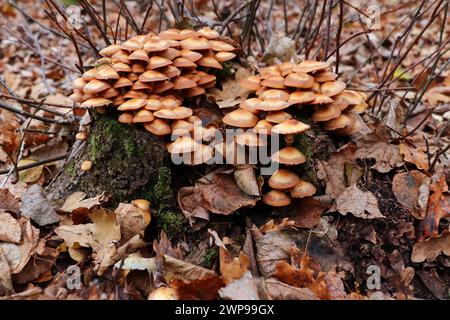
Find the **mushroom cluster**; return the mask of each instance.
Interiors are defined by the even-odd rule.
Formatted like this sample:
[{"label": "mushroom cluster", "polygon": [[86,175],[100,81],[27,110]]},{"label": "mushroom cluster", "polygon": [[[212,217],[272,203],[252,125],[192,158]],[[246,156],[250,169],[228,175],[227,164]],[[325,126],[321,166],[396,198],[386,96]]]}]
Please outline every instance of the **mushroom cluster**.
[{"label": "mushroom cluster", "polygon": [[182,106],[184,99],[198,96],[204,94],[206,89],[214,86],[216,82],[216,76],[209,71],[213,69],[223,69],[222,63],[234,58],[236,48],[221,37],[218,33],[207,26],[197,31],[189,30],[168,29],[158,34],[151,34],[135,36],[120,44],[112,44],[101,50],[100,54],[103,58],[98,60],[95,67],[87,71],[79,78],[74,81],[74,92],[71,97],[75,101],[81,103],[82,108],[115,106],[121,113],[119,121],[123,123],[143,124],[145,129],[156,135],[166,135],[192,127],[195,120],[192,109]]},{"label": "mushroom cluster", "polygon": [[[272,154],[272,161],[276,162],[285,167],[303,164],[307,159],[300,151],[292,146],[295,135],[304,132],[309,129],[309,125],[295,119],[292,114],[295,109],[301,108],[312,111],[311,117],[313,122],[318,123],[322,129],[341,135],[350,135],[359,131],[361,124],[357,119],[356,113],[362,113],[367,107],[365,94],[346,89],[346,83],[336,80],[338,76],[330,70],[330,63],[308,60],[296,64],[289,62],[271,66],[261,69],[259,74],[242,80],[239,86],[256,94],[242,102],[237,109],[227,114],[223,120],[225,124],[238,127],[253,128],[253,133],[245,133],[246,138],[255,135],[248,141],[258,141],[258,135],[262,133],[283,135],[286,147]],[[297,174],[285,168],[281,168],[272,174],[268,180],[268,185],[272,189],[263,196],[263,201],[267,204],[273,206],[285,206],[291,204],[291,198],[301,198],[313,195],[316,190],[312,184],[299,178]]]}]

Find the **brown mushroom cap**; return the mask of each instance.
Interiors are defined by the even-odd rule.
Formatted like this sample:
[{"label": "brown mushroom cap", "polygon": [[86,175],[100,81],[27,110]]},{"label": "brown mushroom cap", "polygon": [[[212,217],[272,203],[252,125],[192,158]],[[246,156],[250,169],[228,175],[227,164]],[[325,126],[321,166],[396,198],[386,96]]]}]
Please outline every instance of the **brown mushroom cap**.
[{"label": "brown mushroom cap", "polygon": [[197,65],[193,62],[187,59],[182,57],[179,57],[173,60],[173,65],[178,68],[195,68]]},{"label": "brown mushroom cap", "polygon": [[228,125],[236,127],[245,128],[247,128],[254,127],[257,123],[259,119],[256,115],[246,110],[239,108],[227,114],[223,117],[223,122]]},{"label": "brown mushroom cap", "polygon": [[326,104],[325,106],[321,107],[320,107],[314,112],[312,116],[312,120],[315,122],[329,121],[330,120],[338,117],[341,113],[339,109],[335,107],[331,104]]},{"label": "brown mushroom cap", "polygon": [[316,94],[315,96],[315,100],[311,102],[308,103],[310,104],[328,104],[333,102],[333,99],[328,96],[321,94]]},{"label": "brown mushroom cap", "polygon": [[175,96],[169,95],[171,96],[167,96],[159,100],[161,101],[162,108],[167,109],[173,109],[179,106],[180,106],[181,102],[174,97]]},{"label": "brown mushroom cap", "polygon": [[203,50],[210,49],[210,45],[207,39],[201,38],[188,38],[179,42],[182,49],[193,50]]},{"label": "brown mushroom cap", "polygon": [[136,74],[140,74],[146,71],[146,69],[142,64],[138,63],[134,63],[133,65],[132,63],[131,69],[132,67],[132,72]]},{"label": "brown mushroom cap", "polygon": [[276,125],[272,128],[272,133],[281,134],[285,135],[288,134],[294,134],[301,133],[309,129],[311,127],[310,126],[304,123],[294,119],[290,119]]},{"label": "brown mushroom cap", "polygon": [[173,89],[179,90],[183,89],[192,88],[197,86],[197,83],[194,81],[184,76],[178,76],[173,82],[174,86]]},{"label": "brown mushroom cap", "polygon": [[346,110],[349,106],[349,104],[348,100],[344,97],[340,95],[338,95],[334,97],[333,98],[334,101],[330,103],[332,106],[342,111]]},{"label": "brown mushroom cap", "polygon": [[134,98],[142,99],[146,99],[148,98],[148,94],[144,93],[146,92],[135,90],[128,90],[123,96],[124,99],[136,99]]},{"label": "brown mushroom cap", "polygon": [[170,127],[164,120],[160,119],[154,119],[152,122],[144,124],[144,128],[148,131],[156,135],[161,136],[166,135],[171,133],[171,129]]},{"label": "brown mushroom cap", "polygon": [[277,111],[271,113],[266,116],[266,120],[272,123],[281,123],[292,118],[292,117],[289,113],[282,111]]},{"label": "brown mushroom cap", "polygon": [[290,191],[291,197],[296,198],[302,198],[311,196],[315,194],[316,190],[316,189],[313,184],[310,183],[306,181],[300,179],[300,180]]},{"label": "brown mushroom cap", "polygon": [[368,108],[368,104],[364,101],[359,104],[354,106],[353,106],[351,110],[356,113],[362,113]]},{"label": "brown mushroom cap", "polygon": [[218,69],[222,70],[223,68],[219,61],[218,62],[214,56],[204,56],[196,62],[199,66],[201,66],[211,68]]},{"label": "brown mushroom cap", "polygon": [[154,119],[153,113],[150,111],[145,109],[141,109],[134,115],[133,119],[133,123],[144,123],[153,121]]},{"label": "brown mushroom cap", "polygon": [[217,38],[220,37],[220,34],[216,31],[212,29],[209,27],[204,27],[196,31],[200,36],[204,37],[209,40],[212,40]]},{"label": "brown mushroom cap", "polygon": [[284,80],[284,85],[286,86],[298,88],[309,88],[313,87],[314,83],[314,77],[305,73],[295,72],[288,74]]},{"label": "brown mushroom cap", "polygon": [[295,64],[290,62],[285,62],[281,64],[280,64],[278,68],[282,76],[284,77],[293,71]]},{"label": "brown mushroom cap", "polygon": [[150,59],[147,66],[147,69],[154,69],[159,68],[173,64],[172,63],[172,61],[168,59],[158,56],[154,56],[150,58]]},{"label": "brown mushroom cap", "polygon": [[265,146],[267,145],[267,141],[263,138],[258,136],[254,131],[247,130],[246,132],[239,134],[234,137],[236,143],[243,146],[256,147],[261,146]]},{"label": "brown mushroom cap", "polygon": [[96,68],[91,68],[93,69],[90,69],[83,73],[82,78],[83,79],[86,81],[89,81],[94,79],[97,71]]},{"label": "brown mushroom cap", "polygon": [[115,69],[108,65],[103,65],[97,69],[97,71],[95,75],[95,78],[100,80],[104,80],[119,79],[120,76],[119,75]]},{"label": "brown mushroom cap", "polygon": [[170,65],[167,66],[162,68],[159,71],[164,74],[170,79],[174,77],[178,76],[181,74],[181,70],[174,66]]},{"label": "brown mushroom cap", "polygon": [[315,100],[316,99],[316,95],[314,92],[310,91],[296,91],[292,93],[291,92],[288,102],[290,105],[295,104],[299,104],[311,102]]},{"label": "brown mushroom cap", "polygon": [[188,153],[200,149],[201,145],[189,136],[178,136],[175,141],[169,144],[167,148],[170,154],[171,153],[178,153],[176,154]]},{"label": "brown mushroom cap", "polygon": [[154,70],[148,70],[139,76],[139,80],[142,82],[150,82],[166,80],[169,78],[164,74]]},{"label": "brown mushroom cap", "polygon": [[180,30],[173,28],[162,31],[158,35],[161,39],[168,40],[181,40],[180,34]]},{"label": "brown mushroom cap", "polygon": [[289,146],[288,146],[276,152],[272,155],[272,161],[283,164],[288,165],[298,165],[306,162],[307,160],[306,156],[302,153],[296,148]]},{"label": "brown mushroom cap", "polygon": [[121,44],[121,49],[129,51],[133,51],[137,50],[142,49],[142,45],[136,40],[134,39],[130,39]]},{"label": "brown mushroom cap", "polygon": [[192,88],[186,89],[183,90],[183,94],[185,98],[189,98],[201,95],[205,93],[205,88],[196,86]]},{"label": "brown mushroom cap", "polygon": [[191,38],[198,38],[199,36],[198,32],[197,32],[193,30],[187,29],[182,29],[184,30],[180,30],[180,40]]},{"label": "brown mushroom cap", "polygon": [[157,99],[153,98],[149,98],[147,101],[146,106],[145,104],[145,109],[153,111],[157,111],[162,108],[162,102]]},{"label": "brown mushroom cap", "polygon": [[291,188],[295,186],[300,180],[300,178],[295,173],[285,169],[277,169],[268,180],[268,184],[271,188],[276,189],[280,189],[282,190]]},{"label": "brown mushroom cap", "polygon": [[346,88],[346,84],[344,82],[340,81],[330,81],[328,82],[322,83],[320,87],[321,94],[331,97],[336,95],[342,92]]},{"label": "brown mushroom cap", "polygon": [[152,90],[153,88],[152,84],[150,83],[145,83],[138,80],[139,81],[134,82],[132,88],[130,89],[135,90]]},{"label": "brown mushroom cap", "polygon": [[112,67],[118,72],[132,72],[132,68],[127,64],[122,62],[118,62],[114,64],[113,65]]},{"label": "brown mushroom cap", "polygon": [[281,191],[277,190],[272,190],[265,194],[264,194],[262,198],[264,203],[270,206],[275,207],[280,207],[289,205],[291,202],[291,198],[285,193]]},{"label": "brown mushroom cap", "polygon": [[349,105],[356,105],[361,103],[365,101],[364,100],[361,95],[357,92],[352,90],[345,90],[342,92],[334,98],[336,101],[336,98],[341,98],[347,100]]},{"label": "brown mushroom cap", "polygon": [[330,71],[326,70],[321,70],[323,71],[319,71],[313,75],[316,82],[322,83],[323,82],[334,81],[337,77],[338,75]]},{"label": "brown mushroom cap", "polygon": [[202,85],[208,84],[216,80],[216,76],[214,75],[208,74],[204,72],[200,71],[197,72],[197,73],[200,77],[200,78],[197,82],[197,84],[201,86]]},{"label": "brown mushroom cap", "polygon": [[237,55],[231,52],[227,52],[223,51],[224,52],[219,52],[215,54],[215,56],[216,60],[220,62],[225,62],[234,59],[236,56]]},{"label": "brown mushroom cap", "polygon": [[111,87],[104,91],[103,91],[100,93],[102,97],[108,99],[113,98],[119,95],[119,91]]},{"label": "brown mushroom cap", "polygon": [[73,88],[77,90],[82,90],[84,86],[85,86],[87,82],[82,78],[81,77],[76,79],[73,82]]},{"label": "brown mushroom cap", "polygon": [[132,81],[125,77],[121,77],[114,83],[113,87],[117,89],[118,88],[126,87],[134,85]]},{"label": "brown mushroom cap", "polygon": [[179,50],[174,48],[169,48],[163,51],[158,53],[159,56],[170,60],[174,60],[176,58],[181,56],[181,54]]},{"label": "brown mushroom cap", "polygon": [[99,51],[99,54],[103,56],[111,56],[115,53],[121,49],[121,46],[117,44],[112,44],[108,46]]},{"label": "brown mushroom cap", "polygon": [[177,136],[180,135],[184,135],[190,132],[194,129],[194,124],[185,120],[177,120],[173,122],[171,126],[172,134]]},{"label": "brown mushroom cap", "polygon": [[289,93],[283,90],[277,89],[270,89],[265,91],[258,97],[265,100],[272,99],[284,101],[288,101],[290,95],[289,94]]},{"label": "brown mushroom cap", "polygon": [[352,135],[358,133],[361,129],[362,125],[361,123],[362,119],[352,112],[349,112],[345,115],[351,119],[351,123],[347,126],[343,128],[339,129],[337,129],[333,132],[339,135]]},{"label": "brown mushroom cap", "polygon": [[129,60],[137,60],[147,62],[149,61],[149,59],[148,55],[146,51],[142,49],[140,49],[131,53],[128,57]]},{"label": "brown mushroom cap", "polygon": [[122,123],[129,124],[133,123],[133,113],[129,112],[124,112],[122,113],[121,113],[118,119],[118,121]]},{"label": "brown mushroom cap", "polygon": [[162,93],[169,90],[173,88],[173,83],[167,80],[163,80],[165,81],[157,82],[154,86],[154,93]]},{"label": "brown mushroom cap", "polygon": [[154,52],[163,51],[169,48],[171,43],[166,40],[156,39],[149,39],[144,45],[144,50],[147,52]]},{"label": "brown mushroom cap", "polygon": [[184,49],[180,51],[181,57],[182,57],[190,61],[195,62],[204,56],[200,53],[195,51]]},{"label": "brown mushroom cap", "polygon": [[183,157],[183,163],[187,165],[199,165],[203,163],[205,163],[212,158],[213,158],[214,154],[214,148],[210,146],[201,144],[199,149],[194,151],[190,154],[186,156]]},{"label": "brown mushroom cap", "polygon": [[284,79],[281,75],[279,76],[275,75],[265,79],[260,83],[264,86],[271,87],[269,88],[285,89],[284,80]]},{"label": "brown mushroom cap", "polygon": [[326,69],[331,65],[329,64],[331,63],[322,61],[322,62],[311,60],[305,60],[294,67],[294,71],[296,72],[300,72],[307,73]]},{"label": "brown mushroom cap", "polygon": [[269,135],[271,134],[271,130],[273,126],[270,122],[265,119],[263,119],[259,121],[258,122],[253,129],[253,131],[259,134],[265,134]]},{"label": "brown mushroom cap", "polygon": [[143,107],[147,104],[147,100],[146,99],[134,98],[129,100],[128,100],[120,105],[118,108],[118,110],[122,111],[126,111],[137,110]]},{"label": "brown mushroom cap", "polygon": [[111,87],[110,86],[107,82],[101,80],[95,79],[91,79],[83,88],[83,92],[86,94],[95,94],[99,92],[103,91]]},{"label": "brown mushroom cap", "polygon": [[277,111],[285,109],[289,107],[289,103],[286,102],[281,100],[267,99],[269,100],[263,100],[257,103],[256,104],[256,109],[264,111]]},{"label": "brown mushroom cap", "polygon": [[174,120],[179,119],[183,119],[188,117],[192,115],[193,112],[192,109],[184,107],[175,107],[177,108],[169,109],[161,109],[155,112],[153,116],[164,119],[170,119]]},{"label": "brown mushroom cap", "polygon": [[226,52],[235,50],[235,48],[231,45],[225,42],[216,40],[211,40],[209,41],[210,47],[211,49],[215,51],[221,51]]},{"label": "brown mushroom cap", "polygon": [[350,118],[343,114],[342,114],[337,117],[322,124],[322,128],[325,130],[334,130],[338,129],[343,128],[351,124],[351,122],[352,122]]},{"label": "brown mushroom cap", "polygon": [[90,98],[82,103],[80,106],[83,108],[94,107],[102,107],[107,105],[112,104],[113,101],[110,100],[105,98]]},{"label": "brown mushroom cap", "polygon": [[257,109],[256,105],[262,101],[260,98],[249,98],[251,99],[247,99],[240,103],[239,107],[252,113],[257,114],[260,112],[259,109]]},{"label": "brown mushroom cap", "polygon": [[251,76],[247,78],[240,80],[240,87],[248,90],[255,91],[256,91],[261,88],[261,79],[260,77],[256,75],[257,76]]}]

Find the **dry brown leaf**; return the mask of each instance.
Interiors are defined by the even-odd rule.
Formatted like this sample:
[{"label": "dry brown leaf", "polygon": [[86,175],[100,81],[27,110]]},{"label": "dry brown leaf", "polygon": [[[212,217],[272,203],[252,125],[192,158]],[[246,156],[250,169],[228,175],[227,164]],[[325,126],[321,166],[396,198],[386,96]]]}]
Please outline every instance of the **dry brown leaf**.
[{"label": "dry brown leaf", "polygon": [[[317,174],[318,178],[326,181],[326,194],[335,199],[350,185],[357,182],[360,176],[360,169],[355,163],[356,144],[350,143],[342,147],[331,155],[330,156],[328,161],[316,160]],[[346,172],[346,167],[352,168],[352,174],[349,176]],[[348,177],[350,177],[350,181],[348,181]]]},{"label": "dry brown leaf", "polygon": [[199,202],[194,192],[194,187],[182,187],[178,192],[177,198],[179,206],[182,212],[187,219],[194,230],[199,230],[209,219],[209,213],[207,209],[203,207],[201,202]]},{"label": "dry brown leaf", "polygon": [[147,222],[145,221],[144,216],[141,209],[131,204],[120,203],[114,212],[116,216],[117,221],[120,226],[121,235],[122,235],[121,241],[126,242],[134,236],[138,234],[142,237],[147,226]]},{"label": "dry brown leaf", "polygon": [[222,90],[215,88],[211,89],[208,96],[214,98],[215,101],[220,108],[226,108],[233,107],[239,104],[247,98],[249,91],[246,90],[240,87],[239,82],[242,79],[249,77],[252,74],[248,70],[243,68],[239,68],[235,74],[235,79],[230,79],[222,83]]},{"label": "dry brown leaf", "polygon": [[17,220],[12,217],[9,213],[0,211],[0,241],[1,241],[19,244],[22,236],[22,232],[20,224]]},{"label": "dry brown leaf", "polygon": [[404,156],[404,161],[415,164],[418,169],[422,169],[423,170],[428,171],[429,167],[427,154],[426,153],[426,149],[423,147],[413,147],[408,144],[402,141],[399,145],[399,150],[400,154]]},{"label": "dry brown leaf", "polygon": [[217,276],[214,272],[208,269],[186,262],[175,258],[168,255],[163,255],[163,263],[164,277],[168,283],[173,279],[183,279],[188,281],[198,279],[202,279]]},{"label": "dry brown leaf", "polygon": [[3,189],[1,190],[0,191],[0,210],[2,210],[14,213],[18,213],[20,210],[20,205],[16,198],[14,197],[8,189]]},{"label": "dry brown leaf", "polygon": [[12,286],[11,270],[8,261],[1,248],[0,246],[0,297],[14,293],[13,284]]},{"label": "dry brown leaf", "polygon": [[264,286],[267,293],[268,299],[275,300],[317,300],[319,299],[315,293],[311,289],[307,288],[299,288],[289,285],[278,280],[274,278],[270,278],[265,280],[264,281]]},{"label": "dry brown leaf", "polygon": [[[36,166],[32,168],[20,171],[19,174],[19,181],[30,184],[37,182],[41,176],[42,175],[44,166],[40,165],[41,166]],[[18,162],[18,166],[30,165],[36,162],[36,160],[28,159],[23,159]]]},{"label": "dry brown leaf", "polygon": [[178,297],[182,300],[216,300],[219,294],[219,290],[225,285],[221,278],[214,274],[198,279],[189,280],[181,279],[172,279],[169,286],[176,290]]},{"label": "dry brown leaf", "polygon": [[50,204],[43,189],[40,185],[35,184],[29,187],[27,191],[23,194],[21,199],[22,205],[21,211],[23,215],[28,217],[40,226],[43,226],[59,222],[60,218],[54,210]]},{"label": "dry brown leaf", "polygon": [[386,173],[396,167],[403,165],[403,161],[399,151],[399,146],[389,143],[389,136],[385,133],[378,132],[376,133],[371,133],[365,136],[357,142],[358,149],[356,150],[355,157],[359,159],[375,159],[375,164],[370,167],[381,173]]},{"label": "dry brown leaf", "polygon": [[414,245],[411,256],[411,261],[416,263],[420,263],[426,261],[430,262],[435,260],[441,253],[447,256],[450,256],[450,232],[444,232],[441,236],[435,237],[425,240],[419,241]]},{"label": "dry brown leaf", "polygon": [[248,256],[241,251],[238,257],[233,257],[230,252],[222,247],[219,247],[220,267],[220,271],[222,278],[226,285],[230,284],[232,281],[240,279],[243,275],[250,267],[250,260]]},{"label": "dry brown leaf", "polygon": [[338,212],[344,215],[351,213],[358,218],[369,219],[384,218],[380,211],[378,207],[378,202],[376,198],[371,191],[363,191],[359,189],[355,184],[345,190],[336,200],[335,207]]},{"label": "dry brown leaf", "polygon": [[301,228],[311,228],[317,225],[319,222],[322,214],[328,207],[316,199],[310,197],[300,199],[296,199],[289,205],[285,207],[277,208],[275,211],[278,215],[283,216],[287,216],[291,221],[293,226]]},{"label": "dry brown leaf", "polygon": [[260,196],[260,192],[255,173],[255,168],[249,165],[236,168],[234,172],[234,177],[236,182],[238,186],[242,191],[248,195],[253,196]]},{"label": "dry brown leaf", "polygon": [[425,218],[429,196],[431,179],[419,171],[413,169],[413,171],[398,173],[393,178],[392,190],[398,202],[413,216],[417,219],[421,220]]},{"label": "dry brown leaf", "polygon": [[83,192],[79,191],[75,192],[68,197],[66,199],[64,203],[59,210],[67,212],[71,212],[77,209],[82,208],[91,209],[92,207],[100,205],[108,199],[103,195],[99,195],[95,197],[89,198],[86,199],[87,194]]},{"label": "dry brown leaf", "polygon": [[241,278],[230,283],[225,287],[221,288],[219,291],[219,295],[221,299],[228,300],[260,300],[258,284],[253,278],[251,273],[247,270]]}]

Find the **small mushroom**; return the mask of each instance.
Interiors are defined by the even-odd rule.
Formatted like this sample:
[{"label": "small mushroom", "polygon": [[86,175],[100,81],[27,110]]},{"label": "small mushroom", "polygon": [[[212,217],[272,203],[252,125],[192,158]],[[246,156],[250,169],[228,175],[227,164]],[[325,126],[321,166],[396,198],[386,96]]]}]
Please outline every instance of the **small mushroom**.
[{"label": "small mushroom", "polygon": [[307,160],[306,156],[302,153],[296,148],[289,146],[288,146],[274,153],[271,158],[275,162],[286,165],[298,165],[306,162]]},{"label": "small mushroom", "polygon": [[346,84],[344,82],[340,81],[330,81],[328,82],[322,83],[320,87],[321,94],[331,97],[336,95],[342,92],[346,88]]},{"label": "small mushroom", "polygon": [[277,190],[272,190],[264,194],[262,198],[264,203],[270,206],[275,207],[280,207],[289,205],[291,202],[291,198],[285,193],[281,191]]},{"label": "small mushroom", "polygon": [[179,136],[181,137],[177,137],[175,141],[169,144],[167,148],[170,154],[171,153],[182,154],[192,152],[192,151],[200,149],[201,145],[189,136]]},{"label": "small mushroom", "polygon": [[309,88],[313,87],[314,83],[314,77],[305,73],[298,72],[294,72],[287,75],[287,76],[284,80],[284,85],[286,86],[298,88]]},{"label": "small mushroom", "polygon": [[343,128],[351,124],[351,119],[345,115],[343,114],[342,114],[338,116],[338,117],[331,120],[327,121],[322,124],[322,128],[325,130],[334,130],[338,129]]},{"label": "small mushroom", "polygon": [[140,109],[134,116],[133,119],[133,123],[145,123],[153,121],[155,117],[154,117],[152,112],[148,110],[144,109]]},{"label": "small mushroom", "polygon": [[239,84],[242,88],[253,91],[256,91],[261,88],[261,80],[260,76],[250,76],[250,77],[240,80]]},{"label": "small mushroom", "polygon": [[123,111],[128,111],[137,110],[143,107],[147,104],[147,100],[146,99],[138,98],[134,98],[129,100],[128,100],[122,104],[118,107],[118,110]]},{"label": "small mushroom", "polygon": [[276,125],[272,127],[272,133],[287,135],[290,134],[296,134],[301,133],[309,129],[311,127],[310,126],[304,123],[294,119],[290,119]]},{"label": "small mushroom", "polygon": [[121,113],[118,119],[118,120],[120,123],[131,124],[133,123],[133,113],[129,112],[124,112],[122,113]]},{"label": "small mushroom", "polygon": [[315,112],[314,112],[312,116],[312,120],[315,122],[329,121],[330,120],[338,117],[341,113],[339,109],[335,107],[331,104],[326,104],[325,106],[317,108]]},{"label": "small mushroom", "polygon": [[83,92],[86,94],[95,94],[110,88],[110,85],[106,82],[101,80],[95,79],[91,79],[83,88]]},{"label": "small mushroom", "polygon": [[313,184],[310,183],[301,179],[300,180],[291,190],[289,190],[291,197],[296,198],[302,198],[311,196],[315,194],[316,190],[316,189]]},{"label": "small mushroom", "polygon": [[295,186],[300,180],[300,179],[295,173],[285,169],[277,169],[268,180],[268,184],[271,188],[279,190],[289,189]]},{"label": "small mushroom", "polygon": [[322,61],[322,62],[311,60],[306,60],[299,63],[299,64],[294,67],[294,71],[297,72],[301,72],[306,73],[323,70],[328,68],[331,64],[328,62]]},{"label": "small mushroom", "polygon": [[145,123],[144,126],[145,129],[153,134],[160,136],[167,135],[171,133],[171,129],[170,127],[164,120],[160,119],[154,119],[153,121],[149,123]]},{"label": "small mushroom", "polygon": [[277,111],[271,113],[266,116],[266,120],[272,123],[281,123],[292,118],[292,117],[289,113],[282,111]]},{"label": "small mushroom", "polygon": [[259,120],[259,118],[254,114],[246,110],[239,108],[227,114],[223,117],[223,122],[228,125],[236,127],[245,128],[250,128],[255,126]]}]

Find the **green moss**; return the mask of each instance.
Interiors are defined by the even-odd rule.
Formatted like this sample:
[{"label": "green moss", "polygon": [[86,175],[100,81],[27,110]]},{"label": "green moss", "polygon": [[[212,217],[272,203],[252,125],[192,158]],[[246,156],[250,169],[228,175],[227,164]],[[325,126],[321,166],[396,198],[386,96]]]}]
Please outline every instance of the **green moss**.
[{"label": "green moss", "polygon": [[301,134],[299,134],[295,136],[294,146],[297,148],[310,160],[313,155],[313,142],[311,137],[310,137],[305,133]]},{"label": "green moss", "polygon": [[210,248],[206,250],[201,259],[201,266],[208,268],[212,267],[218,256],[219,252],[217,247],[215,248]]},{"label": "green moss", "polygon": [[178,235],[188,231],[188,227],[186,221],[186,220],[182,214],[173,211],[169,209],[160,209],[157,214],[157,224],[159,228],[163,229],[170,239]]},{"label": "green moss", "polygon": [[75,176],[76,172],[74,163],[72,162],[71,162],[64,168],[66,169],[64,169],[68,176],[71,177]]}]

